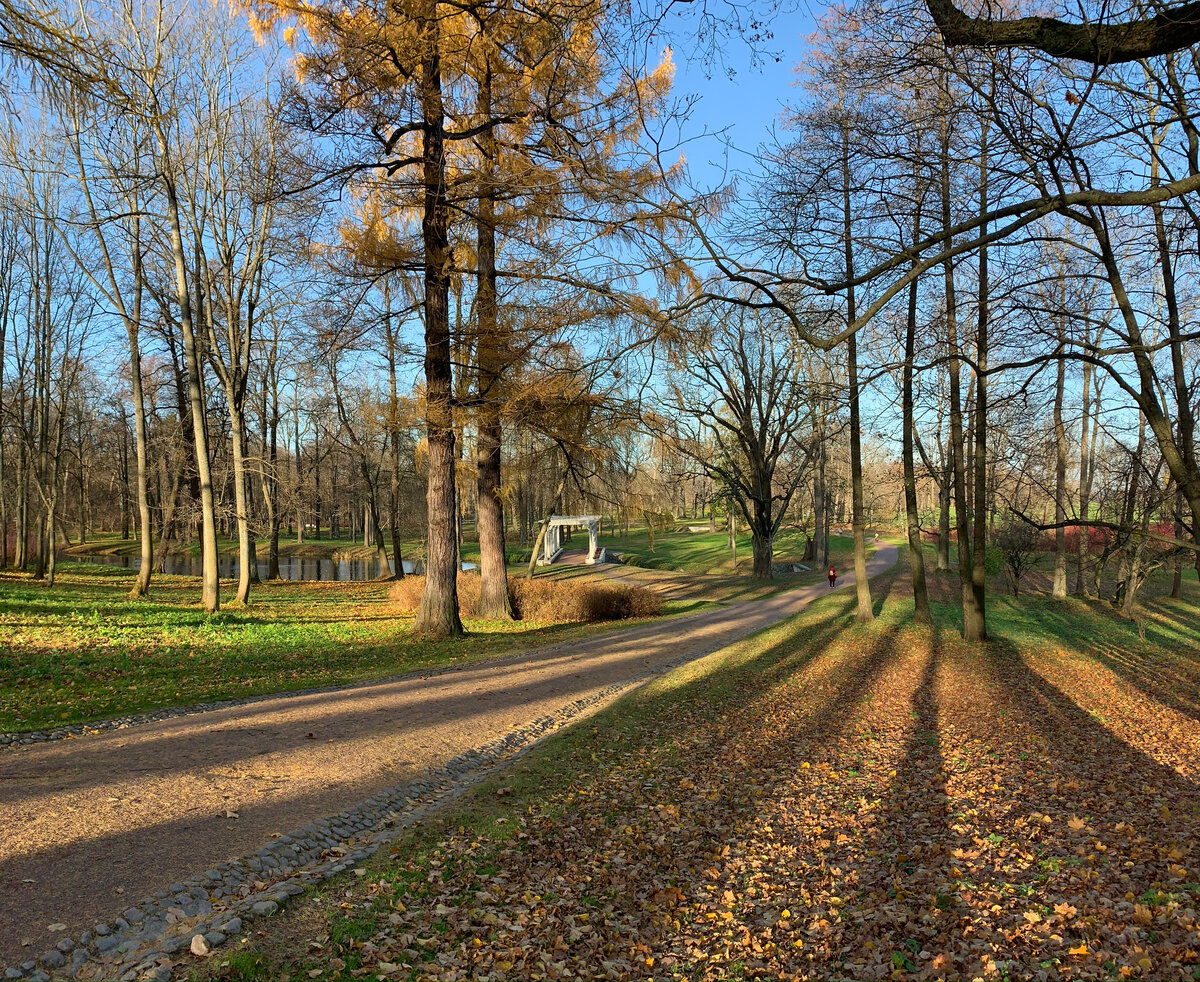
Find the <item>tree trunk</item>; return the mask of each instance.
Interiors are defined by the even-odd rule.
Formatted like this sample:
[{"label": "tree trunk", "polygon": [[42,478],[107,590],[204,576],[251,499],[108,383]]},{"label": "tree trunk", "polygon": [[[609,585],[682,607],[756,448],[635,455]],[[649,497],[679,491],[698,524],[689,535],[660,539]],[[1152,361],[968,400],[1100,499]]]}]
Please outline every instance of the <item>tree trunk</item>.
[{"label": "tree trunk", "polygon": [[245,462],[245,422],[240,397],[227,387],[227,399],[232,431],[231,444],[239,562],[239,577],[236,602],[244,606],[249,602],[251,582],[257,572],[257,564],[250,533],[249,508]]},{"label": "tree trunk", "polygon": [[149,591],[153,567],[153,524],[149,499],[148,478],[149,468],[147,447],[148,443],[148,432],[141,374],[140,346],[137,327],[130,324],[127,328],[135,430],[135,449],[137,472],[136,480],[139,524],[140,552],[140,565],[130,596],[143,596]]},{"label": "tree trunk", "polygon": [[[905,352],[902,370],[902,453],[903,479],[911,576],[915,603],[914,622],[920,624],[932,624],[919,520],[914,453],[914,372],[918,279],[914,278],[909,288],[905,341]],[[920,206],[918,202],[914,220],[913,242],[920,242]]]},{"label": "tree trunk", "polygon": [[[976,621],[974,596],[971,581],[972,560],[970,542],[971,538],[966,483],[966,466],[957,317],[956,291],[953,259],[948,255],[943,265],[946,314],[950,400],[950,423],[949,450],[952,463],[956,533],[956,544],[965,637]],[[944,70],[941,74],[941,93],[943,110],[940,133],[941,218],[943,231],[952,227],[951,212],[949,97],[947,76]],[[945,246],[948,254],[953,247],[953,238],[947,238]]]},{"label": "tree trunk", "polygon": [[449,310],[449,224],[444,147],[444,119],[440,57],[440,25],[436,0],[419,0],[416,17],[422,51],[420,85],[423,121],[422,144],[424,197],[421,233],[424,245],[426,425],[428,451],[427,522],[427,568],[423,594],[413,627],[417,634],[437,638],[458,637],[465,633],[460,619],[457,591],[459,564],[456,536],[455,439],[452,411],[452,373]]},{"label": "tree trunk", "polygon": [[773,544],[769,533],[764,533],[756,524],[752,538],[753,562],[753,576],[759,579],[768,580],[773,579]]},{"label": "tree trunk", "polygon": [[[1065,359],[1060,351],[1057,363],[1055,395],[1053,407],[1053,422],[1055,438],[1055,524],[1055,560],[1052,591],[1054,597],[1063,598],[1067,595],[1067,566],[1066,543],[1066,502],[1067,437],[1063,417],[1065,382]],[[1060,344],[1066,342],[1060,319]]]},{"label": "tree trunk", "polygon": [[[976,346],[976,360],[978,367],[975,380],[976,398],[974,425],[975,502],[972,577],[972,590],[974,601],[971,621],[964,620],[964,638],[969,641],[987,641],[986,613],[987,481],[987,371],[989,315],[988,245],[984,242],[979,249],[978,284],[978,312]],[[985,122],[981,134],[980,158],[979,215],[986,215],[988,207],[988,130]],[[987,233],[985,224],[980,233]]]},{"label": "tree trunk", "polygon": [[[192,431],[200,493],[202,532],[202,599],[206,611],[212,614],[220,610],[216,521],[205,418],[205,405],[202,386],[201,365],[193,326],[191,297],[188,287],[178,200],[173,178],[168,176],[164,183],[170,231],[171,250],[173,255],[176,299],[179,304],[188,379],[188,391],[192,420]],[[159,121],[156,125],[160,169],[164,175],[171,175],[171,166],[164,132]]]},{"label": "tree trunk", "polygon": [[492,72],[490,58],[483,71],[478,90],[478,115],[485,128],[478,140],[481,159],[481,184],[477,206],[477,285],[476,300],[479,415],[477,426],[476,468],[477,472],[477,529],[481,559],[479,613],[481,617],[498,620],[511,620],[513,616],[507,578],[501,468],[502,425],[500,411],[502,375],[506,366],[508,344],[499,322],[497,292],[494,170],[496,166],[497,144],[495,133],[488,125],[492,117]]},{"label": "tree trunk", "polygon": [[389,529],[393,552],[394,567],[393,574],[396,579],[404,579],[402,548],[400,533],[400,455],[401,450],[399,416],[399,403],[396,372],[396,337],[392,326],[389,282],[384,280],[385,310],[385,329],[389,378],[389,430],[391,457],[390,466]]},{"label": "tree trunk", "polygon": [[[1079,476],[1078,495],[1080,520],[1087,521],[1090,517],[1090,494],[1092,475],[1091,464],[1094,452],[1094,435],[1089,443],[1089,429],[1092,421],[1091,388],[1093,373],[1091,365],[1085,362],[1083,366],[1082,387],[1081,435],[1079,453]],[[1090,545],[1089,530],[1086,526],[1080,525],[1077,546],[1077,562],[1076,591],[1078,595],[1085,598],[1090,595],[1086,574],[1087,559]]]},{"label": "tree trunk", "polygon": [[817,417],[816,438],[818,442],[814,472],[813,497],[813,510],[814,536],[812,544],[813,562],[824,564],[828,559],[828,546],[826,526],[826,470],[828,454],[826,440],[824,402],[822,398],[817,407]]},{"label": "tree trunk", "polygon": [[[866,568],[865,543],[865,509],[861,451],[861,423],[856,334],[851,334],[847,340],[847,374],[850,417],[849,426],[853,546],[853,564],[855,573],[857,602],[856,621],[862,623],[874,621],[874,614]],[[856,321],[856,295],[853,281],[855,274],[853,246],[848,133],[843,132],[842,149],[843,207],[843,243],[847,281],[851,284],[847,287],[847,315],[849,324]]]}]

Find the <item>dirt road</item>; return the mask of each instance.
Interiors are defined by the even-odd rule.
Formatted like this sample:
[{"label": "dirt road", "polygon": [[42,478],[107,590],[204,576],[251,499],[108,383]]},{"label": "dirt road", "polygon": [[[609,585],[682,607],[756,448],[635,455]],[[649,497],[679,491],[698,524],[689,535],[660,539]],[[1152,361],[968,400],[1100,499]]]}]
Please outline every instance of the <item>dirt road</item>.
[{"label": "dirt road", "polygon": [[[436,676],[383,683],[318,694],[295,695],[69,740],[18,748],[0,753],[0,965],[18,963],[99,922],[106,922],[143,897],[221,861],[252,852],[278,834],[345,809],[601,688],[677,660],[707,654],[792,614],[828,588],[811,585],[773,596],[530,652],[524,660],[479,664]],[[897,549],[884,545],[867,564],[872,576],[896,563]],[[65,924],[66,932],[49,932],[49,924]]]}]

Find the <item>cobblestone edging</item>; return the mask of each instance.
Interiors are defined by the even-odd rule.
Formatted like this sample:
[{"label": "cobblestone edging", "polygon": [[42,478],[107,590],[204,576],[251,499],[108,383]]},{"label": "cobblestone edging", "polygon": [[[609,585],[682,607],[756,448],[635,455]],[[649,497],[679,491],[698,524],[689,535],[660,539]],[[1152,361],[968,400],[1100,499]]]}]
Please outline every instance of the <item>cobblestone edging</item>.
[{"label": "cobblestone edging", "polygon": [[[530,652],[450,666],[437,666],[382,678],[303,689],[279,691],[242,698],[198,703],[175,707],[169,707],[97,721],[32,731],[0,732],[0,750],[93,735],[106,731],[124,729],[180,717],[257,704],[275,699],[326,694],[433,677],[484,667],[502,667],[506,664],[529,660]],[[533,650],[535,657],[541,657],[574,642],[561,642]]]},{"label": "cobblestone edging", "polygon": [[52,978],[143,980],[171,980],[176,955],[188,951],[195,935],[202,935],[209,949],[222,945],[253,919],[272,915],[292,897],[304,893],[307,887],[342,872],[370,856],[400,830],[433,813],[533,747],[548,735],[622,692],[691,659],[686,658],[602,688],[481,747],[466,751],[423,779],[396,786],[343,813],[316,821],[275,839],[261,849],[160,890],[125,911],[110,924],[98,924],[75,939],[67,937],[36,958],[5,969],[4,979],[43,982]]}]

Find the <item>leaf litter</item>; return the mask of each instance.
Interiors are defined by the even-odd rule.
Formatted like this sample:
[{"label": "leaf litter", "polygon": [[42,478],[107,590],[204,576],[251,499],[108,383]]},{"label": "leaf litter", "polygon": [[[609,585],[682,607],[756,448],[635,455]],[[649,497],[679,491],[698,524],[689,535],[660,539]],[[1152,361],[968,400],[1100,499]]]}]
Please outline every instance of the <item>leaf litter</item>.
[{"label": "leaf litter", "polygon": [[507,825],[459,829],[427,851],[394,855],[389,865],[352,885],[336,906],[339,928],[312,941],[304,963],[310,976],[457,979],[586,978],[1109,978],[1200,979],[1200,804],[1193,761],[1199,722],[1176,708],[1164,729],[1162,703],[1097,660],[1048,648],[970,647],[954,636],[884,623],[780,652],[771,667],[741,668],[698,681],[616,750],[603,751],[563,791],[521,803]]}]

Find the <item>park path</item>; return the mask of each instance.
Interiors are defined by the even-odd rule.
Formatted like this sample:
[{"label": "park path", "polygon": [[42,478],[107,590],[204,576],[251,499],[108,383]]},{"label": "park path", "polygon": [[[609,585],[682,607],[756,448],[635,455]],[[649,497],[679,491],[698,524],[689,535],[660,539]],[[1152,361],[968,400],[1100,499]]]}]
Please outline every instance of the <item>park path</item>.
[{"label": "park path", "polygon": [[[311,694],[291,695],[70,740],[25,746],[0,753],[0,965],[17,963],[114,916],[143,897],[216,864],[254,851],[278,835],[348,808],[425,773],[603,688],[716,650],[791,615],[829,588],[805,586],[755,600],[531,651],[523,659],[481,663],[441,674]],[[898,549],[882,545],[867,564],[870,576],[892,567]],[[66,925],[64,933],[49,932],[50,924]],[[839,582],[839,589],[854,584],[852,575]]]}]

